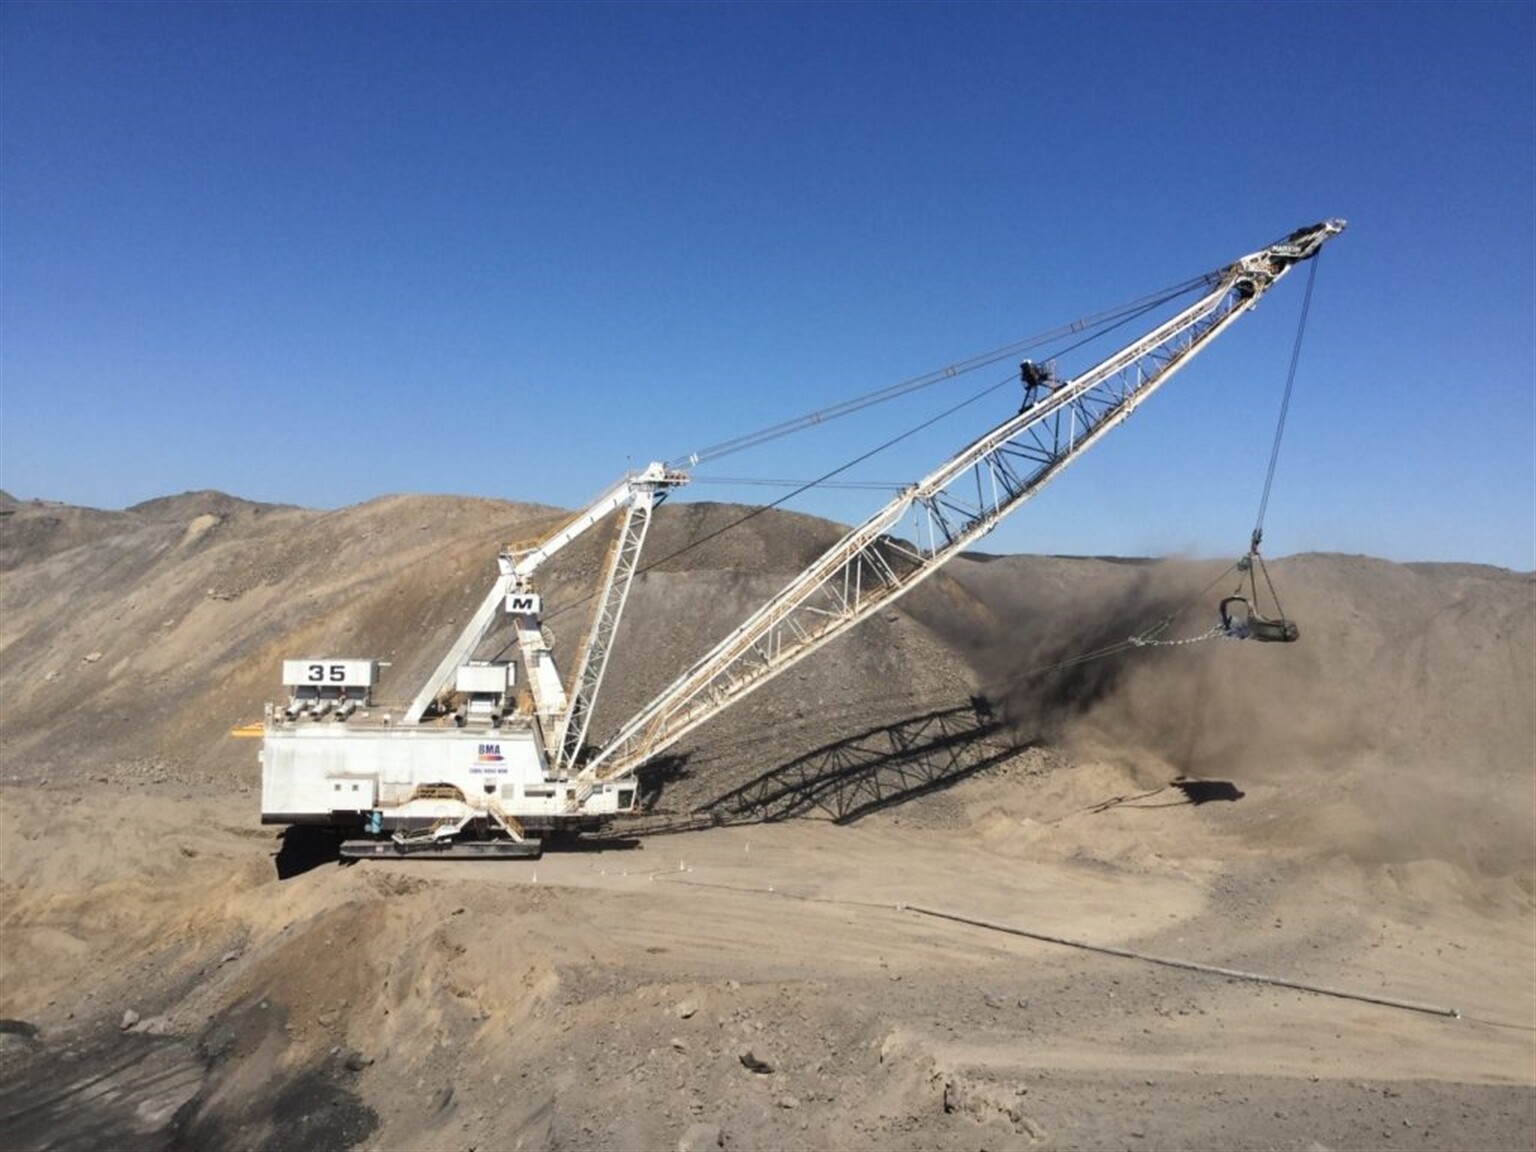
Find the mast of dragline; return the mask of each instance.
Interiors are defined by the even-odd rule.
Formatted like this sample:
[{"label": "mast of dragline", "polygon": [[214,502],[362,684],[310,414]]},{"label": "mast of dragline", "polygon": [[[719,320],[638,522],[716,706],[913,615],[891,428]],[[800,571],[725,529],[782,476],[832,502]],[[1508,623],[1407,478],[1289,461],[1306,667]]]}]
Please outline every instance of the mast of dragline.
[{"label": "mast of dragline", "polygon": [[[467,624],[413,700],[403,718],[403,725],[417,724],[440,693],[452,683],[456,669],[469,660],[495,620],[498,607],[504,604],[513,621],[535,710],[557,749],[563,747],[568,721],[580,718],[579,732],[585,734],[586,719],[600,687],[608,650],[626,601],[637,558],[654,509],[672,489],[688,482],[687,474],[653,462],[642,471],[624,478],[546,539],[527,552],[498,554],[499,576]],[[592,629],[584,646],[568,701],[539,620],[540,600],[532,590],[532,577],[544,563],[614,512],[622,509],[625,513],[617,544],[610,555]]]}]

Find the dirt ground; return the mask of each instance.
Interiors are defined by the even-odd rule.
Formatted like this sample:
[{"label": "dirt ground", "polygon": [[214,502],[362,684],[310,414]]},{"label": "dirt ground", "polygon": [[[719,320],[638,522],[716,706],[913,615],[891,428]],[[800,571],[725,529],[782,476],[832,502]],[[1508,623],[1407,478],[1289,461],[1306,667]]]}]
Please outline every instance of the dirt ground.
[{"label": "dirt ground", "polygon": [[[1303,640],[1288,646],[1213,641],[1060,668],[1070,656],[1174,614],[1166,639],[1208,628],[1223,565],[977,555],[700,731],[648,785],[655,811],[632,827],[525,862],[336,862],[330,841],[259,825],[256,744],[226,735],[276,694],[279,660],[313,650],[394,660],[384,691],[406,697],[482,592],[497,542],[540,530],[553,510],[483,501],[394,497],[334,513],[263,507],[204,492],[115,513],[0,501],[0,1147],[504,1149],[1516,1148],[1536,1146],[1536,581],[1501,569],[1301,555],[1270,566]],[[804,517],[766,516],[648,571],[636,591],[603,722],[611,726],[836,532]],[[547,588],[558,650],[579,640],[581,587],[603,555],[600,541],[565,558]],[[733,518],[731,508],[665,507],[647,554],[664,558]]]}]

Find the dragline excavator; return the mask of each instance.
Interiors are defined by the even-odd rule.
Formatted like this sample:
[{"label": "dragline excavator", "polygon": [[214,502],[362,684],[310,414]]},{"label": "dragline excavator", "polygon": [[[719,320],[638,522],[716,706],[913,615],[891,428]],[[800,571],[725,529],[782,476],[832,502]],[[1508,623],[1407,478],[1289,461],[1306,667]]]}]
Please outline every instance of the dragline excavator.
[{"label": "dragline excavator", "polygon": [[[1314,256],[1345,222],[1332,220],[1304,228],[1201,279],[1198,300],[1070,380],[1026,361],[1022,369],[1024,408],[985,432],[848,533],[594,749],[586,744],[590,722],[654,510],[690,477],[680,466],[655,463],[625,478],[552,535],[531,548],[500,553],[498,577],[468,624],[402,714],[381,710],[372,699],[380,667],[377,660],[323,657],[283,661],[284,701],[266,705],[261,756],[263,823],[326,825],[358,835],[343,845],[343,855],[526,856],[538,854],[544,834],[593,830],[638,809],[637,770],[734,703],[916,586],[983,535],[1087,450],[1257,301],[1295,265]],[[561,678],[542,624],[535,576],[544,563],[612,514],[619,517],[617,539],[603,571],[591,627],[569,682]],[[476,652],[501,614],[510,617],[519,660],[475,660]]]}]

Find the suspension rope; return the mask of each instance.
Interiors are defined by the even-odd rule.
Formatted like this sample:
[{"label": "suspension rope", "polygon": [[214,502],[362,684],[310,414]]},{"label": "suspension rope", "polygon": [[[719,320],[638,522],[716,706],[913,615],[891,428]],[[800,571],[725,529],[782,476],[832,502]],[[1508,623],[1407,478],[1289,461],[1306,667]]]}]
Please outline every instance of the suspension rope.
[{"label": "suspension rope", "polygon": [[1089,331],[1089,337],[1061,351],[1069,351],[1118,327],[1129,320],[1210,283],[1214,274],[1207,274],[1098,314],[1092,315],[921,375],[750,433],[744,434],[668,461],[668,468],[691,468],[918,391],[1078,332]]},{"label": "suspension rope", "polygon": [[812,486],[827,489],[898,491],[907,485],[908,481],[826,481],[816,482],[797,479],[730,477],[693,477],[692,482],[696,484],[710,484],[724,486],[753,486],[802,488]]},{"label": "suspension rope", "polygon": [[[925,421],[816,479],[803,482],[793,482],[797,487],[779,500],[748,512],[741,519],[665,558],[671,559],[754,517],[762,512],[777,507],[810,489],[824,487],[852,487],[859,486],[856,482],[832,483],[828,479],[838,475],[857,464],[925,429],[1016,379],[1011,375],[997,383]],[[1115,317],[1114,322],[1110,323],[1057,351],[1056,355],[1065,355],[1109,334],[1141,317],[1150,311],[1191,290],[1191,285],[1198,286],[1210,277],[1186,283],[1155,297],[1149,297],[1135,303],[1122,313],[1109,313],[1104,315]],[[820,414],[813,413],[811,417],[789,422],[769,430],[773,436],[753,437],[743,437],[739,446],[728,448],[727,452],[738,451],[779,436],[786,435],[820,421]],[[772,484],[787,483],[782,481],[757,481],[738,479],[734,483],[757,483]],[[1069,325],[1049,335],[1076,330],[1074,326]],[[869,484],[870,487],[892,487],[900,489],[904,484],[884,485]],[[710,477],[694,477],[696,482],[712,482]],[[993,356],[987,363],[1001,357]],[[969,363],[980,365],[980,360]],[[838,409],[837,415],[846,414]],[[717,456],[726,452],[715,452]],[[868,403],[875,403],[880,401],[872,400]],[[648,566],[642,571],[650,570]]]},{"label": "suspension rope", "polygon": [[[1062,356],[1098,339],[1181,296],[1212,283],[1219,272],[1199,276],[1159,292],[903,382],[689,454],[670,463],[668,467],[693,467],[703,462],[729,455],[916,391],[1079,331],[1088,334],[1056,352]],[[643,575],[737,528],[815,487],[885,487],[852,482],[832,483],[837,476],[1015,381],[1012,374],[809,482],[797,483],[790,491],[770,503],[754,507],[731,522],[635,570]],[[1062,667],[1104,657],[1130,648],[1194,642],[1222,634],[1220,629],[1181,641],[1162,641],[1156,637],[1171,624],[1176,612],[1140,635],[1056,665]],[[598,593],[594,590],[546,615],[546,623],[593,600]],[[788,484],[790,482],[738,480],[734,483]],[[1307,299],[1312,294],[1309,280]]]},{"label": "suspension rope", "polygon": [[[644,574],[703,545],[814,488],[824,486],[849,469],[928,428],[1017,380],[1012,373],[931,417],[812,480],[801,483],[773,502],[755,507],[725,525],[636,570],[636,575]],[[1069,353],[1110,333],[1174,299],[1210,282],[1209,274],[1103,314],[1062,327],[1035,339],[1035,343],[1091,327],[1097,321],[1103,326],[1058,351],[1058,355]],[[836,417],[899,394],[898,388],[908,392],[1000,358],[1031,345],[1023,343],[963,363],[966,367],[942,371],[825,411]],[[819,413],[788,422],[747,437],[743,437],[685,459],[685,463],[728,454],[796,431],[823,420]],[[598,594],[595,589],[543,617],[547,623],[591,601]],[[1114,648],[1150,646],[1149,640],[1133,645],[1128,641]]]},{"label": "suspension rope", "polygon": [[[719,528],[637,569],[637,575],[646,573],[703,545],[769,511],[779,507],[808,490],[826,483],[842,473],[1014,382],[1015,377],[1010,374],[911,428],[893,437],[811,481],[807,481],[770,503],[755,507]],[[543,617],[551,620],[590,601],[598,594],[593,591]]]},{"label": "suspension rope", "polygon": [[[844,472],[928,428],[1015,381],[1017,376],[1011,374],[814,479],[800,484],[776,500],[753,508],[731,522],[636,570],[636,575],[644,574],[743,525],[761,514],[779,507],[810,489],[825,485]],[[1058,352],[1064,355],[1106,335],[1176,298],[1208,282],[1210,276],[1195,279],[1152,297],[1145,298],[1114,312],[1102,314],[1114,320]],[[769,430],[773,435],[756,438],[744,438],[734,446],[713,451],[716,457],[807,427],[803,422],[793,421]],[[598,594],[595,590],[544,617],[551,620],[592,600]],[[1069,325],[1048,335],[1053,336],[1078,329],[1078,325]],[[1079,324],[1086,328],[1089,320]]]}]

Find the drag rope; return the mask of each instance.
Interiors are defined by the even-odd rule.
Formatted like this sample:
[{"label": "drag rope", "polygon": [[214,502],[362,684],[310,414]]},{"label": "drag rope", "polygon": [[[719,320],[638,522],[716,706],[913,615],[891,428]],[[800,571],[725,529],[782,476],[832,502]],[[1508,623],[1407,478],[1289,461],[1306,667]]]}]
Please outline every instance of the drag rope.
[{"label": "drag rope", "polygon": [[1244,560],[1239,560],[1227,568],[1204,587],[1187,598],[1181,605],[1148,628],[1133,636],[1041,666],[1018,673],[999,684],[984,685],[980,690],[984,695],[996,688],[1009,688],[1046,675],[1144,648],[1185,646],[1229,636],[1226,630],[1219,625],[1197,635],[1174,639],[1162,639],[1163,635],[1190,605],[1205,598],[1213,588],[1242,567]]}]

